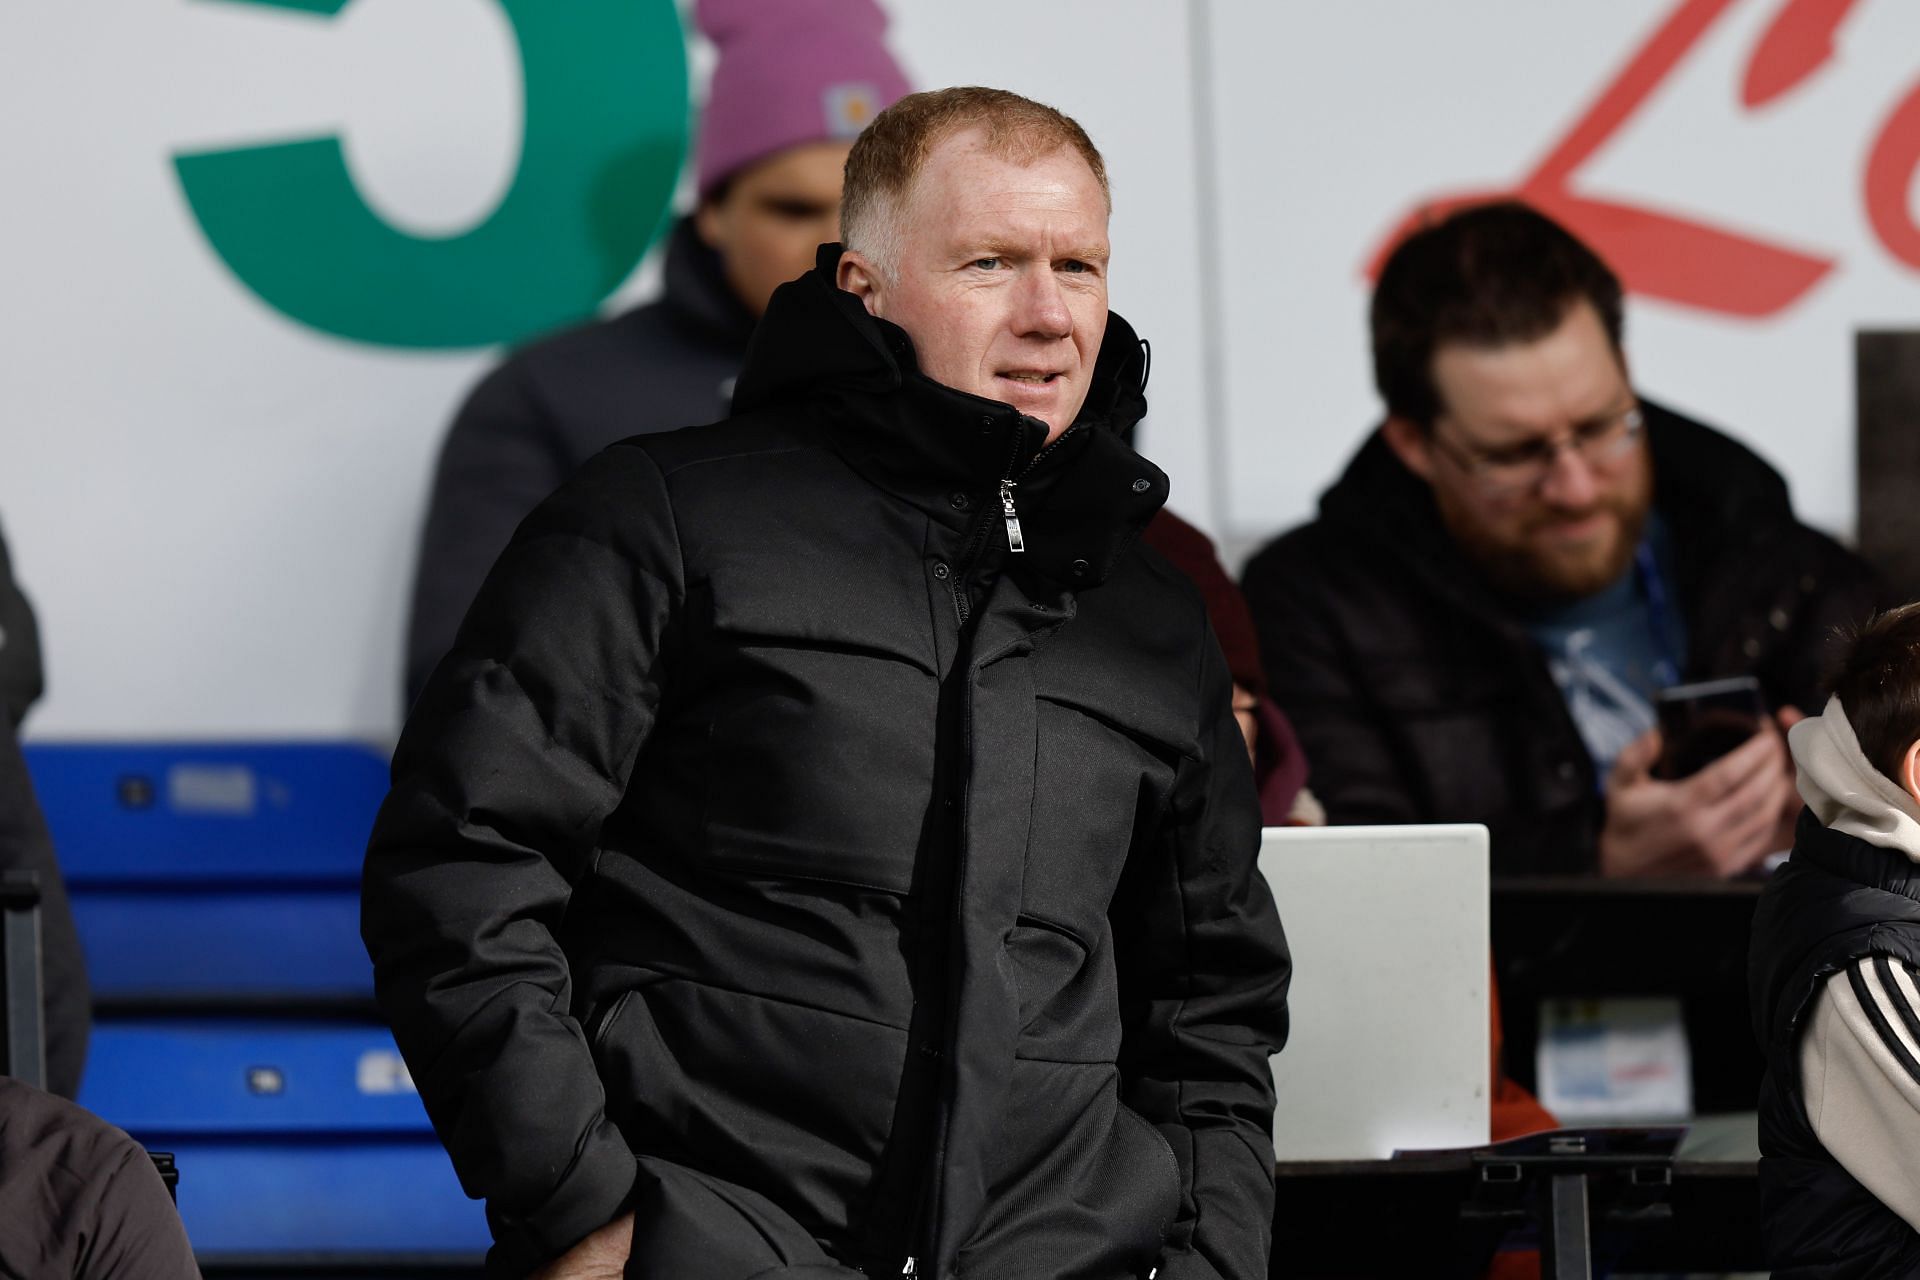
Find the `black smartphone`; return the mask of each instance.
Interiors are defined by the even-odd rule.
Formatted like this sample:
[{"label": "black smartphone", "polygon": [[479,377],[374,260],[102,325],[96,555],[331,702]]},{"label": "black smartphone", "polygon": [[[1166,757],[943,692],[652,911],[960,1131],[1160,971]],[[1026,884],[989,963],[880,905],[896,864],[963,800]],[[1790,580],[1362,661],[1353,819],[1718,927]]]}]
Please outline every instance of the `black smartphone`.
[{"label": "black smartphone", "polygon": [[1655,769],[1656,776],[1669,781],[1688,777],[1752,738],[1770,718],[1758,680],[1748,675],[1669,687],[1654,694],[1655,709],[1664,742],[1663,754]]}]

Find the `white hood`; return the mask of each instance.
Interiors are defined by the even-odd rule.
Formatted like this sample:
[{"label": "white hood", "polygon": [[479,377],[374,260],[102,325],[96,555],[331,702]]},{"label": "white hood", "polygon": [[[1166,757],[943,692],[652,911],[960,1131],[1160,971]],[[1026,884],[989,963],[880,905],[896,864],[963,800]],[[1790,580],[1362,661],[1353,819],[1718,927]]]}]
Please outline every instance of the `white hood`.
[{"label": "white hood", "polygon": [[1895,850],[1920,864],[1920,806],[1866,758],[1837,698],[1830,699],[1821,715],[1800,722],[1789,731],[1789,744],[1797,769],[1797,787],[1804,801],[1822,824],[1880,847]]}]

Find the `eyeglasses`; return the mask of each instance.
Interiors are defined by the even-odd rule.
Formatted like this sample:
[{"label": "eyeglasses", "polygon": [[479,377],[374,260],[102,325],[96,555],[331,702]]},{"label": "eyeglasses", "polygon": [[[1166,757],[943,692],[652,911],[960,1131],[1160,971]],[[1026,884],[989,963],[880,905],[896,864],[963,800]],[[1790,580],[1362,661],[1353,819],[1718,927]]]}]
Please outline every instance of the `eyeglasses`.
[{"label": "eyeglasses", "polygon": [[1642,410],[1636,405],[1610,417],[1581,424],[1561,439],[1540,439],[1492,450],[1447,443],[1435,428],[1431,438],[1435,447],[1490,494],[1510,494],[1537,489],[1550,473],[1562,450],[1572,450],[1588,467],[1603,468],[1623,457],[1644,438],[1645,420]]}]

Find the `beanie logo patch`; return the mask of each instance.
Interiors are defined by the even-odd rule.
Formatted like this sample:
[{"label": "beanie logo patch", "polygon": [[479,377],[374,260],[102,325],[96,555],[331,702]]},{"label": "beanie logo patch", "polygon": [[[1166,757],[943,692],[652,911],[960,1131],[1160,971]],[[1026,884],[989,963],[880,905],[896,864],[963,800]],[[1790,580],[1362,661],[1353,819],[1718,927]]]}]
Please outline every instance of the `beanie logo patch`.
[{"label": "beanie logo patch", "polygon": [[823,92],[823,107],[826,131],[834,139],[849,139],[856,137],[879,112],[880,96],[874,85],[860,83],[846,83],[828,86]]}]

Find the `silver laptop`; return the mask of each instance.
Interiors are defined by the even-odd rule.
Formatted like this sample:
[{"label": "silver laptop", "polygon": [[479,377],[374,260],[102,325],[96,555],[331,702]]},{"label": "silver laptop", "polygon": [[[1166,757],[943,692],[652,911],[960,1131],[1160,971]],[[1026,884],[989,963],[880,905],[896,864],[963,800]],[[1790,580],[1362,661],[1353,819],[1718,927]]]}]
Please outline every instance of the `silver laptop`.
[{"label": "silver laptop", "polygon": [[1272,828],[1264,832],[1260,864],[1276,899],[1292,951],[1291,1030],[1285,1051],[1272,1059],[1278,1098],[1273,1139],[1279,1160],[1380,1159],[1399,1149],[1462,1147],[1488,1142],[1490,1113],[1488,832],[1480,825]]}]

